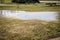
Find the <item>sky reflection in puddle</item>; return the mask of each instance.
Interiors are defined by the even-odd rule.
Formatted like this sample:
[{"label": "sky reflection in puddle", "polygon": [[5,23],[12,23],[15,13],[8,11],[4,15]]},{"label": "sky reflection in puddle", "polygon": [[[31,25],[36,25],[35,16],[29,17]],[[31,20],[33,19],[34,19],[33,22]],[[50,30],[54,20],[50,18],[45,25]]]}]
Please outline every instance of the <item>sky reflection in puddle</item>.
[{"label": "sky reflection in puddle", "polygon": [[49,21],[52,20],[56,20],[56,17],[58,12],[31,12],[19,11],[14,11],[8,10],[4,10],[3,9],[2,14],[4,17],[13,18],[26,20],[45,20]]}]

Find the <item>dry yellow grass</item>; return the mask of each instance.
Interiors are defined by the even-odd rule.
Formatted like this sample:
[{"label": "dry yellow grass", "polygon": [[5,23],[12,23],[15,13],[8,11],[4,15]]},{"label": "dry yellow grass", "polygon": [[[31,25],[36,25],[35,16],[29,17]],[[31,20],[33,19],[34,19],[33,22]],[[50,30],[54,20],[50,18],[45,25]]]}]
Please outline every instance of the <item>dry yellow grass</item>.
[{"label": "dry yellow grass", "polygon": [[[50,23],[49,25],[47,24],[50,22],[45,21],[40,21],[42,20],[38,21],[40,20],[22,20],[10,19],[4,18],[0,18],[0,40],[4,40],[2,39],[7,40],[45,40],[54,35],[57,33],[55,29],[55,26],[58,27],[53,23],[52,24]],[[50,24],[51,26],[50,28]],[[52,25],[53,24],[55,25],[53,25]],[[52,31],[52,29],[53,29],[53,30]],[[51,38],[51,40],[52,40],[52,39]]]}]

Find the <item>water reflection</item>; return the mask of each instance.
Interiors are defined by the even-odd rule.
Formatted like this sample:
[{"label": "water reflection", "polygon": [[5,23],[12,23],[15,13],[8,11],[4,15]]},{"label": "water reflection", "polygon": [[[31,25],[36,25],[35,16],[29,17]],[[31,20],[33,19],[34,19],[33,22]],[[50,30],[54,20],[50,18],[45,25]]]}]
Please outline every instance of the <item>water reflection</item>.
[{"label": "water reflection", "polygon": [[55,15],[59,12],[31,12],[19,11],[14,11],[8,10],[4,10],[3,9],[2,14],[4,17],[13,18],[26,20],[56,20],[56,16],[58,15]]}]

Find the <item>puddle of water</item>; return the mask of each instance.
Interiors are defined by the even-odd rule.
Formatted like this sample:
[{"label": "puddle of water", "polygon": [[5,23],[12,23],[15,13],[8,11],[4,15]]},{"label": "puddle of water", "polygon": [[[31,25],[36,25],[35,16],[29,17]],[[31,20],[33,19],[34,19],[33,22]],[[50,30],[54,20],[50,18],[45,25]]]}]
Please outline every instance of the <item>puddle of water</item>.
[{"label": "puddle of water", "polygon": [[55,15],[59,12],[30,12],[20,11],[16,11],[6,10],[2,10],[2,14],[4,17],[11,18],[21,19],[26,20],[45,20],[49,21],[52,20],[56,20],[56,16],[58,15]]}]

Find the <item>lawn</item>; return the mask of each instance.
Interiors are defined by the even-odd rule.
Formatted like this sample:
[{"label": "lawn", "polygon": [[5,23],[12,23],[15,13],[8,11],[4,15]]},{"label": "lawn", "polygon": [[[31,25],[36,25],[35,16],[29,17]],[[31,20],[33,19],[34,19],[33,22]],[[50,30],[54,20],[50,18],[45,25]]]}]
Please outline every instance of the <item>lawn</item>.
[{"label": "lawn", "polygon": [[15,6],[0,6],[0,10],[17,10],[30,11],[55,11],[59,12],[60,10],[60,6],[42,6],[39,4],[11,4]]}]

